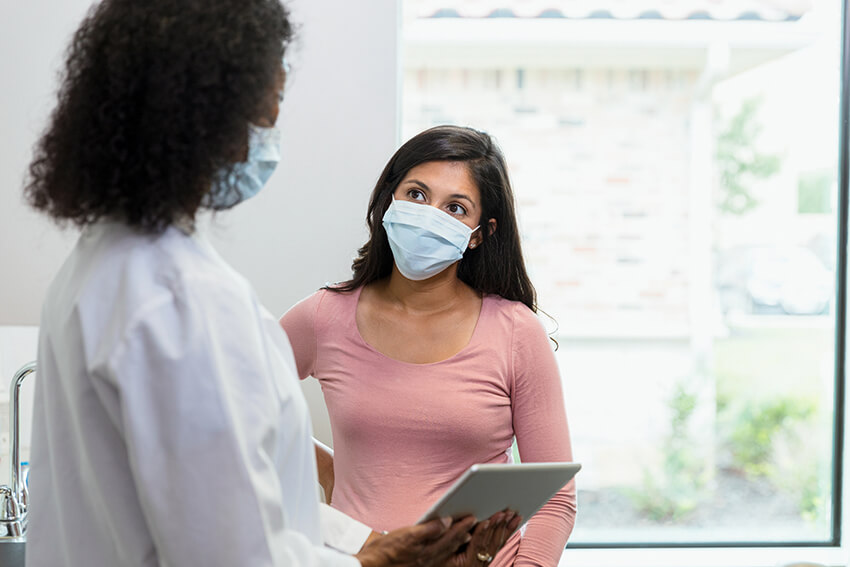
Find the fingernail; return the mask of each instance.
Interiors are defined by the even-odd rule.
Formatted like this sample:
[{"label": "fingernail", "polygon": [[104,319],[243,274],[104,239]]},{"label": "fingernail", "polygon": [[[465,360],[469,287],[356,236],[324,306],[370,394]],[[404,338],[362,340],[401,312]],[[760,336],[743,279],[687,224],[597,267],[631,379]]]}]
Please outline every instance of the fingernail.
[{"label": "fingernail", "polygon": [[452,521],[451,517],[444,517],[440,519],[440,520],[444,527],[444,528],[448,528],[452,525]]},{"label": "fingernail", "polygon": [[489,520],[487,520],[482,523],[482,528],[486,530],[487,529],[488,529],[490,524]]},{"label": "fingernail", "polygon": [[472,538],[471,533],[470,535],[467,531],[464,536],[464,543],[468,543]]}]

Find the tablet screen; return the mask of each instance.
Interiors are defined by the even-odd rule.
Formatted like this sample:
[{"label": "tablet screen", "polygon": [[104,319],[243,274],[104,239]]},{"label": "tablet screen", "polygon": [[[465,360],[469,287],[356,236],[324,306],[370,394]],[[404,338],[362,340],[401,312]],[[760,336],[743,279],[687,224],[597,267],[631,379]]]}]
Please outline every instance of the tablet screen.
[{"label": "tablet screen", "polygon": [[419,523],[446,516],[456,518],[472,514],[481,521],[502,510],[509,509],[519,513],[524,523],[535,513],[556,493],[568,483],[581,467],[579,463],[524,463],[520,464],[478,464],[471,466],[443,496],[420,518]]}]

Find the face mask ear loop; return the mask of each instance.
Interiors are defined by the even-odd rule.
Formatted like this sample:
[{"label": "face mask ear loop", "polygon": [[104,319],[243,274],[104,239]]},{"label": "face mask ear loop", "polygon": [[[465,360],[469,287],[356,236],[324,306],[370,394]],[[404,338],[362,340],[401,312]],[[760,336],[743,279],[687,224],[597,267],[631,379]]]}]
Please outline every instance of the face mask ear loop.
[{"label": "face mask ear loop", "polygon": [[[470,233],[470,237],[471,237],[473,233],[479,229],[481,225],[477,225]],[[474,243],[470,243],[468,246],[469,249],[473,249],[476,248],[477,245]]]}]

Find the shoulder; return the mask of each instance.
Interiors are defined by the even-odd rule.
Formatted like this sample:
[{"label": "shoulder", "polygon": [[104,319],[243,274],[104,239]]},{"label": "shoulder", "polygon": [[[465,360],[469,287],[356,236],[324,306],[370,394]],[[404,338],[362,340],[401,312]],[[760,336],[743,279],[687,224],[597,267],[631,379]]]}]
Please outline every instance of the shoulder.
[{"label": "shoulder", "polygon": [[356,290],[351,292],[340,292],[324,287],[300,300],[285,313],[284,318],[291,313],[302,314],[308,312],[315,315],[321,307],[323,312],[328,309],[333,310],[353,301],[355,297]]},{"label": "shoulder", "polygon": [[542,325],[537,315],[523,303],[518,301],[509,300],[497,295],[488,294],[484,296],[484,304],[494,316],[504,324],[510,325],[512,331],[521,333],[531,331],[543,330]]},{"label": "shoulder", "polygon": [[[140,234],[119,225],[103,227],[78,245],[77,256],[78,265],[73,267],[73,276],[81,291],[76,301],[84,313],[99,313],[98,319],[109,320],[116,330],[127,327],[157,306],[161,309],[169,304],[176,317],[196,316],[199,310],[208,311],[207,316],[216,316],[211,312],[225,309],[230,313],[253,313],[252,306],[257,303],[250,284],[221,259],[210,245],[199,237],[185,234],[172,228],[159,235]],[[108,311],[103,311],[103,306],[108,306]],[[199,305],[200,309],[189,309]]]},{"label": "shoulder", "polygon": [[255,295],[249,282],[224,261],[206,240],[199,236],[186,235],[177,230],[171,230],[165,234],[161,235],[152,246],[140,247],[138,251],[139,255],[144,257],[143,263],[156,263],[156,267],[151,276],[157,280],[150,283],[159,284],[178,296],[186,294],[197,297],[223,294],[247,302],[255,303]]},{"label": "shoulder", "polygon": [[319,302],[322,306],[326,306],[330,308],[335,308],[342,307],[346,305],[356,304],[358,298],[363,288],[357,288],[351,291],[340,291],[335,289],[333,285],[329,285],[316,292],[312,297],[317,296]]},{"label": "shoulder", "polygon": [[508,300],[496,295],[487,295],[484,300],[489,306],[493,324],[509,341],[511,352],[515,353],[516,357],[523,358],[530,356],[537,356],[544,352],[552,352],[552,344],[543,323],[537,314],[521,302]]},{"label": "shoulder", "polygon": [[326,293],[326,289],[321,289],[303,298],[296,303],[285,312],[283,317],[293,314],[315,313],[316,308],[322,301]]},{"label": "shoulder", "polygon": [[52,329],[73,328],[82,341],[87,364],[93,368],[151,348],[159,348],[169,352],[188,352],[193,348],[210,353],[211,341],[220,340],[217,344],[229,344],[257,334],[267,316],[249,283],[221,259],[211,246],[201,238],[170,229],[159,235],[140,234],[120,225],[112,225],[84,233],[53,285],[46,302],[42,320]]},{"label": "shoulder", "polygon": [[279,322],[281,326],[289,335],[296,334],[305,330],[314,328],[318,309],[322,302],[326,294],[326,289],[321,289],[302,299],[291,307],[280,317]]},{"label": "shoulder", "polygon": [[283,314],[280,320],[281,324],[285,327],[296,322],[302,322],[309,321],[314,324],[333,317],[337,314],[345,312],[347,306],[355,305],[358,290],[347,292],[340,292],[326,288],[322,288],[299,301]]}]

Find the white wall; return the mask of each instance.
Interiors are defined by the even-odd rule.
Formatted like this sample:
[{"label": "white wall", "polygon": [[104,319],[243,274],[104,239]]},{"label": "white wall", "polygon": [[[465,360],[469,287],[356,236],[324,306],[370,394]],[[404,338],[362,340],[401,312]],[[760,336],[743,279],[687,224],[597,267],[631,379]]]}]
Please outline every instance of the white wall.
[{"label": "white wall", "polygon": [[[294,70],[278,124],[284,132],[283,161],[267,187],[253,200],[205,224],[217,249],[253,283],[270,312],[277,314],[328,281],[346,279],[354,253],[365,237],[364,218],[369,192],[397,142],[397,0],[296,0],[287,2],[299,27],[299,38],[290,55]],[[53,106],[62,55],[72,33],[90,5],[88,0],[29,0],[25,2],[1,0],[4,16],[0,21],[0,72],[4,88],[0,90],[0,325],[37,325],[40,305],[48,283],[77,237],[75,229],[61,231],[22,202],[21,187],[33,146]],[[317,436],[330,441],[321,407],[317,413]],[[320,395],[312,380],[305,387],[313,403]]]}]

